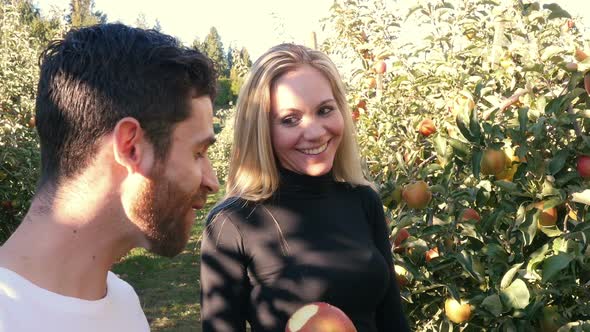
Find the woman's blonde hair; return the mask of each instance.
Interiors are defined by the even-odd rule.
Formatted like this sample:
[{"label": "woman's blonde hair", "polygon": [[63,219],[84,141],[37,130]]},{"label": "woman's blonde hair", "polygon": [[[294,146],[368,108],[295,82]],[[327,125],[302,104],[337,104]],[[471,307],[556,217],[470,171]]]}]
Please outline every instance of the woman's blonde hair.
[{"label": "woman's blonde hair", "polygon": [[303,46],[292,44],[280,44],[267,51],[255,62],[239,93],[234,125],[234,134],[226,190],[226,197],[239,197],[253,201],[259,201],[270,197],[279,186],[279,174],[271,140],[270,123],[271,99],[271,89],[273,84],[281,75],[305,65],[313,67],[328,79],[338,108],[342,114],[344,121],[343,137],[336,153],[333,168],[333,174],[336,181],[343,181],[355,185],[369,185],[362,170],[354,126],[352,121],[351,112],[347,104],[344,86],[333,62],[323,53]]}]

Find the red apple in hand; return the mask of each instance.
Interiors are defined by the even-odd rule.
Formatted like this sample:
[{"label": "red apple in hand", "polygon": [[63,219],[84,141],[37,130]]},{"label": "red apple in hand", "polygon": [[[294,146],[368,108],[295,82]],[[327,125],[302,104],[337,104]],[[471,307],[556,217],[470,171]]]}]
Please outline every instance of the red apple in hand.
[{"label": "red apple in hand", "polygon": [[290,318],[286,327],[285,332],[357,332],[357,331],[353,323],[343,311],[336,307],[324,302],[315,302],[306,305],[298,309]]}]

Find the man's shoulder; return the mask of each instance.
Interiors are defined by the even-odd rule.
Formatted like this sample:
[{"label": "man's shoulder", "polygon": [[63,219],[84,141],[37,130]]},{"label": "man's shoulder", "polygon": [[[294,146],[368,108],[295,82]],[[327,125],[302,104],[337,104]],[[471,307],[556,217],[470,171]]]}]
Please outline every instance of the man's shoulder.
[{"label": "man's shoulder", "polygon": [[139,302],[139,298],[136,292],[131,284],[121,278],[113,272],[109,271],[107,278],[107,296],[120,300],[124,300],[135,301]]},{"label": "man's shoulder", "polygon": [[4,299],[17,297],[29,288],[29,285],[33,285],[17,273],[7,268],[0,266],[0,294]]}]

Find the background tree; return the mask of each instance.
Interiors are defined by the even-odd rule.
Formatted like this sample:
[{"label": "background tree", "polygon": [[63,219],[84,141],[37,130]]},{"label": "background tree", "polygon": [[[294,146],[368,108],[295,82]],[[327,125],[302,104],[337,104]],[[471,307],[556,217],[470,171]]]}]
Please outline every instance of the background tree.
[{"label": "background tree", "polygon": [[162,31],[161,23],[160,23],[159,19],[156,19],[153,27],[151,28],[153,29],[160,32]]},{"label": "background tree", "polygon": [[41,47],[45,45],[50,41],[60,35],[63,31],[62,17],[59,17],[58,13],[52,13],[49,17],[45,18],[41,16],[39,8],[36,7],[31,0],[21,0],[15,2],[19,11],[21,20],[22,23],[30,28],[30,33],[36,43]]},{"label": "background tree", "polygon": [[231,70],[234,64],[234,60],[233,55],[234,51],[233,50],[234,48],[230,45],[228,48],[226,55],[227,63],[227,68],[230,73],[231,71]]},{"label": "background tree", "polygon": [[191,45],[192,48],[198,50],[202,52],[204,52],[204,44],[201,42],[199,37],[197,36],[196,36],[193,41]]},{"label": "background tree", "polygon": [[149,29],[150,27],[150,26],[144,13],[142,11],[138,16],[135,21],[135,27],[143,29]]},{"label": "background tree", "polygon": [[40,163],[39,147],[35,126],[34,108],[38,75],[38,66],[37,61],[41,47],[45,47],[46,42],[57,37],[64,29],[57,20],[44,20],[39,14],[37,9],[29,1],[0,1],[0,222],[0,243],[1,245],[21,221],[35,189]]},{"label": "background tree", "polygon": [[238,52],[238,48],[232,48],[232,54],[233,64],[230,70],[231,90],[233,95],[237,98],[240,89],[244,81],[245,77],[251,68],[252,64],[249,54],[246,48],[242,47]]},{"label": "background tree", "polygon": [[69,24],[74,27],[80,27],[87,26],[100,23],[106,23],[107,19],[107,15],[99,11],[94,11],[94,0],[71,0],[70,5],[70,13],[67,18]]},{"label": "background tree", "polygon": [[211,27],[209,32],[202,43],[202,47],[201,51],[210,57],[216,64],[220,76],[228,77],[228,67],[227,63],[226,54],[224,51],[223,44],[220,35],[215,27]]}]

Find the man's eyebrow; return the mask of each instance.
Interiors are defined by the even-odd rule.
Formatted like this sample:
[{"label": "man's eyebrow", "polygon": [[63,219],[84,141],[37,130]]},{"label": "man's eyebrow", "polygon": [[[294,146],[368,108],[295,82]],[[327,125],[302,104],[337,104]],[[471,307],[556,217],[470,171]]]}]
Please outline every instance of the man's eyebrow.
[{"label": "man's eyebrow", "polygon": [[202,146],[207,147],[213,145],[217,140],[215,136],[213,135],[210,136],[198,142],[197,143],[198,146]]}]

